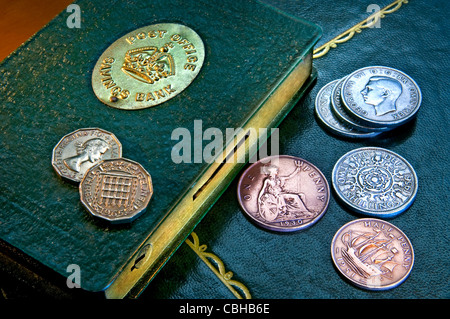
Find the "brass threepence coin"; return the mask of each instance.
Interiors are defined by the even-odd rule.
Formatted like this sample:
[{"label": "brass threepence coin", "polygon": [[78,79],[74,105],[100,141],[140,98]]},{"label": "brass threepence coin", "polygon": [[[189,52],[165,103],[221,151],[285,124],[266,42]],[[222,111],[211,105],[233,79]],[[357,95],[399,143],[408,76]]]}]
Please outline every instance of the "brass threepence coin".
[{"label": "brass threepence coin", "polygon": [[97,217],[108,221],[112,223],[120,223],[131,222],[145,211],[153,194],[153,188],[150,174],[139,164],[128,159],[121,158],[119,159],[112,159],[103,161],[94,166],[88,171],[79,185],[80,197],[83,204],[91,214]]},{"label": "brass threepence coin", "polygon": [[283,232],[296,231],[312,226],[325,214],[329,201],[329,187],[326,179],[320,170],[312,164],[300,158],[284,155],[267,157],[254,163],[244,171],[238,183],[237,193],[239,202],[243,210],[253,222],[260,226],[270,230]]},{"label": "brass threepence coin", "polygon": [[87,170],[94,165],[103,159],[120,158],[122,155],[122,146],[114,134],[98,128],[82,128],[64,136],[53,149],[52,158],[52,165],[58,174],[63,178],[73,182],[80,182]]},{"label": "brass threepence coin", "polygon": [[197,76],[204,62],[205,52],[203,41],[195,31],[184,25],[173,23],[162,23],[143,27],[128,33],[114,42],[103,52],[95,66],[92,75],[92,84],[94,92],[100,101],[112,107],[127,110],[136,110],[151,107],[162,103],[181,93]]},{"label": "brass threepence coin", "polygon": [[418,86],[414,80],[404,73],[393,68],[381,66],[369,66],[355,71],[346,77],[341,89],[341,97],[343,104],[349,115],[356,119],[361,124],[373,127],[396,127],[408,121],[414,117],[420,107],[421,101],[421,92]]},{"label": "brass threepence coin", "polygon": [[385,221],[374,219],[357,219],[346,224],[339,229],[332,240],[331,249],[331,253],[334,264],[341,274],[353,284],[361,288],[372,290],[387,290],[396,287],[405,281],[412,269],[414,262],[414,253],[412,245],[407,236],[397,227]]},{"label": "brass threepence coin", "polygon": [[359,131],[353,128],[353,127],[342,121],[336,116],[332,110],[331,103],[331,98],[338,80],[336,80],[329,83],[322,87],[317,95],[315,102],[315,111],[317,116],[324,126],[332,133],[342,136],[356,138],[368,138],[376,136],[380,134],[379,132],[367,132]]},{"label": "brass threepence coin", "polygon": [[415,171],[408,161],[399,155],[389,150],[377,147],[364,147],[350,151],[341,157],[334,166],[332,174],[332,184],[338,197],[349,207],[356,212],[375,217],[393,217],[405,211],[413,202],[416,196],[418,187],[418,180]]}]

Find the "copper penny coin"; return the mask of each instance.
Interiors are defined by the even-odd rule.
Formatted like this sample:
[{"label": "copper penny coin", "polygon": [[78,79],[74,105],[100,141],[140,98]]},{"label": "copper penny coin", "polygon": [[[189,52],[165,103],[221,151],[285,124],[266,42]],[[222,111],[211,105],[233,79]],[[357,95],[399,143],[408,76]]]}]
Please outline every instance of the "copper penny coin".
[{"label": "copper penny coin", "polygon": [[105,160],[90,168],[80,183],[79,188],[81,201],[88,211],[94,216],[108,221],[112,223],[123,223],[132,221],[145,212],[153,193],[153,188],[150,174],[138,163],[125,158]]},{"label": "copper penny coin", "polygon": [[331,250],[332,259],[339,272],[353,284],[361,288],[372,290],[387,290],[396,287],[405,281],[409,275],[414,263],[414,253],[412,245],[407,236],[398,228],[392,224],[383,220],[368,218],[366,219],[358,219],[350,222],[341,227],[336,233],[332,241]]},{"label": "copper penny coin", "polygon": [[282,155],[264,158],[254,163],[244,171],[238,183],[237,197],[243,210],[253,222],[262,227],[273,231],[286,232],[301,230],[312,226],[323,216],[327,209],[330,195],[329,186],[325,177],[317,167],[303,159],[292,156]]}]

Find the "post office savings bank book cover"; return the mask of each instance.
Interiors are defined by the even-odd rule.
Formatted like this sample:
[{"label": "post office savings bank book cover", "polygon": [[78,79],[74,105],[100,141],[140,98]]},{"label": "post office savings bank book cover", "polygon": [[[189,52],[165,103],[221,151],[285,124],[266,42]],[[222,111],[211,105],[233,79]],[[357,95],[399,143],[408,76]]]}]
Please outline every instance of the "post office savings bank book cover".
[{"label": "post office savings bank book cover", "polygon": [[[199,122],[202,133],[210,127],[225,133],[227,128],[243,128],[244,135],[223,143],[223,156],[244,145],[248,158],[250,145],[241,142],[249,128],[272,128],[278,125],[300,96],[312,77],[311,50],[320,36],[320,28],[310,23],[290,16],[257,1],[226,1],[127,1],[120,4],[108,1],[77,1],[82,17],[80,28],[68,28],[66,12],[62,12],[0,64],[1,152],[1,193],[0,232],[3,245],[13,247],[38,263],[65,277],[69,265],[77,265],[81,271],[81,286],[85,291],[105,293],[110,298],[137,296],[194,228],[243,165],[237,161],[224,164],[219,161],[194,160],[198,151],[193,145]],[[52,150],[62,137],[81,128],[100,128],[114,134],[122,145],[122,157],[139,163],[151,175],[153,194],[146,211],[132,222],[118,225],[96,218],[81,203],[78,185],[60,178],[52,166]],[[164,94],[168,95],[178,87],[168,86],[172,77],[195,60],[192,47],[167,30],[151,29],[145,33],[132,33],[144,26],[175,24],[191,29],[203,42],[202,64],[198,65],[196,76],[184,84],[184,88],[161,103],[133,110],[109,105],[94,92],[97,61],[117,40],[126,35],[129,41],[143,43],[138,51],[127,50],[119,64],[128,64],[128,73],[122,70],[129,83],[167,81]],[[172,137],[177,129],[192,133],[192,160],[178,161],[173,159],[173,148],[180,140]],[[136,57],[147,57],[159,78],[155,79],[132,68]],[[158,99],[157,90],[148,89],[144,92],[129,92],[125,106],[137,101]],[[183,45],[185,62],[172,73],[170,50]],[[101,82],[100,88],[110,91],[110,101],[124,96],[124,92]],[[157,48],[151,41],[155,34],[166,37],[167,42]],[[202,151],[207,142],[200,138]]]}]

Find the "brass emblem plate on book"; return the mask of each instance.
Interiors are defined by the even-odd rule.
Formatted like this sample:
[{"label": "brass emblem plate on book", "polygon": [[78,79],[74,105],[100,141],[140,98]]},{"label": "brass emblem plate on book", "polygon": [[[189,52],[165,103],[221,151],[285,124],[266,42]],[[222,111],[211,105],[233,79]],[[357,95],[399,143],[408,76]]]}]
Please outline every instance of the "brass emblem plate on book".
[{"label": "brass emblem plate on book", "polygon": [[143,27],[133,31],[118,39],[107,48],[99,58],[94,68],[92,76],[92,84],[94,92],[100,101],[112,107],[129,110],[135,110],[156,106],[174,97],[188,87],[198,74],[203,64],[205,54],[204,45],[198,34],[190,28],[181,24],[163,23]]}]

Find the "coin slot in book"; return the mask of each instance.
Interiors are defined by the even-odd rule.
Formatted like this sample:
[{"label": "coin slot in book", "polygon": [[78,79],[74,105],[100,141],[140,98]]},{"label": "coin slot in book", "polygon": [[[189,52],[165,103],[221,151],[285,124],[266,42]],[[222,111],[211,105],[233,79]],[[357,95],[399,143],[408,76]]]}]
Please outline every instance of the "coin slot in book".
[{"label": "coin slot in book", "polygon": [[201,193],[213,179],[227,162],[229,162],[232,157],[236,154],[239,147],[245,143],[250,136],[251,132],[251,130],[247,131],[245,135],[238,141],[233,149],[218,166],[213,172],[209,178],[205,182],[197,191],[193,196],[193,200],[196,200]]},{"label": "coin slot in book", "polygon": [[150,244],[146,244],[140,249],[136,255],[136,257],[133,265],[130,270],[131,271],[138,269],[147,261],[150,256],[152,252],[152,245]]}]

